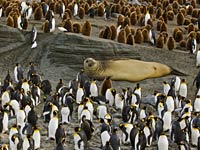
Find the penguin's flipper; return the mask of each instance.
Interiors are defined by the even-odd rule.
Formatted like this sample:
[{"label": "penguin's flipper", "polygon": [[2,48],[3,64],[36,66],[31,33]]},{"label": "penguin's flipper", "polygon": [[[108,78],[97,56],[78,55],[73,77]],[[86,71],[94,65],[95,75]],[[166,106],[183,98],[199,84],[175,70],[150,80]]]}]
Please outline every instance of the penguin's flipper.
[{"label": "penguin's flipper", "polygon": [[124,133],[126,137],[125,140],[126,142],[128,139],[128,133],[125,131]]},{"label": "penguin's flipper", "polygon": [[78,142],[78,145],[79,149],[81,145],[81,141],[82,143],[83,141],[81,138]]}]

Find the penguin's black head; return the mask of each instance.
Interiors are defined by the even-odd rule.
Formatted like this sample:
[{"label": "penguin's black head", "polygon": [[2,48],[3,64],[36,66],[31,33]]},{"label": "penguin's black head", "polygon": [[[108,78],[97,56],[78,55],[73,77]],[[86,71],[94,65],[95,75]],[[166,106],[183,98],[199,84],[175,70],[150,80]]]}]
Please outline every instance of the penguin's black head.
[{"label": "penguin's black head", "polygon": [[78,132],[82,129],[79,127],[75,127],[74,130],[76,132]]},{"label": "penguin's black head", "polygon": [[53,112],[53,116],[57,116],[58,115],[58,111],[54,110]]},{"label": "penguin's black head", "polygon": [[59,126],[60,129],[63,125],[63,123],[61,121],[58,126]]},{"label": "penguin's black head", "polygon": [[117,133],[118,129],[116,128],[114,128],[113,131],[113,133]]},{"label": "penguin's black head", "polygon": [[86,120],[86,116],[84,114],[82,117],[82,121],[84,122]]},{"label": "penguin's black head", "polygon": [[16,140],[16,135],[14,135],[16,134],[12,135],[11,139],[14,144],[15,138]]}]

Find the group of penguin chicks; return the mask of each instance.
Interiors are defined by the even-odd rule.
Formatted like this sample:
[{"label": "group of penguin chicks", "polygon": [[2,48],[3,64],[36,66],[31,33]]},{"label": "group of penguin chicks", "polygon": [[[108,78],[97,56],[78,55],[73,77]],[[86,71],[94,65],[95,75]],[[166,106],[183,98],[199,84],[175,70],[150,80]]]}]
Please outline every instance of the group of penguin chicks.
[{"label": "group of penguin chicks", "polygon": [[[125,145],[131,149],[141,150],[152,146],[152,142],[157,143],[158,150],[168,150],[171,141],[177,144],[180,150],[189,150],[190,146],[200,148],[199,118],[200,106],[200,92],[198,91],[200,84],[200,74],[198,74],[194,81],[197,88],[196,97],[193,104],[187,96],[187,85],[186,80],[177,76],[172,78],[171,83],[163,82],[163,91],[154,93],[154,111],[149,111],[149,105],[142,103],[142,88],[138,82],[135,88],[130,87],[117,89],[112,85],[112,81],[108,76],[103,80],[99,86],[95,80],[89,79],[82,71],[78,73],[76,79],[70,81],[66,86],[61,78],[56,87],[56,92],[52,94],[52,86],[49,80],[41,80],[41,78],[35,69],[34,64],[31,62],[29,66],[29,70],[27,74],[27,79],[24,79],[24,72],[19,63],[17,63],[14,69],[14,79],[13,81],[9,71],[5,79],[2,88],[0,114],[0,129],[1,133],[9,133],[9,147],[6,143],[1,146],[2,150],[10,149],[15,150],[21,149],[25,150],[32,149],[40,149],[41,139],[41,131],[38,127],[38,115],[35,109],[41,101],[41,90],[44,94],[42,116],[44,123],[48,124],[47,140],[56,141],[56,150],[61,150],[66,149],[65,144],[68,137],[63,125],[66,124],[66,126],[74,121],[80,125],[74,127],[73,141],[74,145],[74,149],[79,150],[90,149],[90,142],[94,136],[100,136],[100,148],[104,150],[118,150]],[[8,128],[8,122],[15,117],[16,121],[12,126]],[[117,114],[121,114],[117,118]]]}]

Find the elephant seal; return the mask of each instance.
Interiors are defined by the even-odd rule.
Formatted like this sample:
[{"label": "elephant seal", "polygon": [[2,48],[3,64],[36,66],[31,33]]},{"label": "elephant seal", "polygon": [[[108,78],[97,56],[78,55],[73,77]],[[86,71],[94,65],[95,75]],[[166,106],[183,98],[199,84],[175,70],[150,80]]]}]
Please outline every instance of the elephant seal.
[{"label": "elephant seal", "polygon": [[144,80],[150,78],[156,78],[168,75],[175,75],[184,76],[185,74],[178,71],[166,65],[160,63],[154,62],[148,62],[132,59],[115,59],[102,61],[96,60],[92,58],[86,58],[84,61],[84,70],[85,74],[89,76],[91,78],[99,80],[103,80],[106,77],[110,77],[110,79],[118,81],[124,81],[135,82]]}]

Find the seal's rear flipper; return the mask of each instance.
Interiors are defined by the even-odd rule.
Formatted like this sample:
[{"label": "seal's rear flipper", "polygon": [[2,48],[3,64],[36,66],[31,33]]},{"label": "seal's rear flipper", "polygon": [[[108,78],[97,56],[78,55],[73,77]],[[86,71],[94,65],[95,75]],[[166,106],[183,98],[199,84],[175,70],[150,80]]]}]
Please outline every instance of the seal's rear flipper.
[{"label": "seal's rear flipper", "polygon": [[177,70],[173,68],[172,69],[171,73],[172,75],[183,76],[188,76],[188,75]]}]

